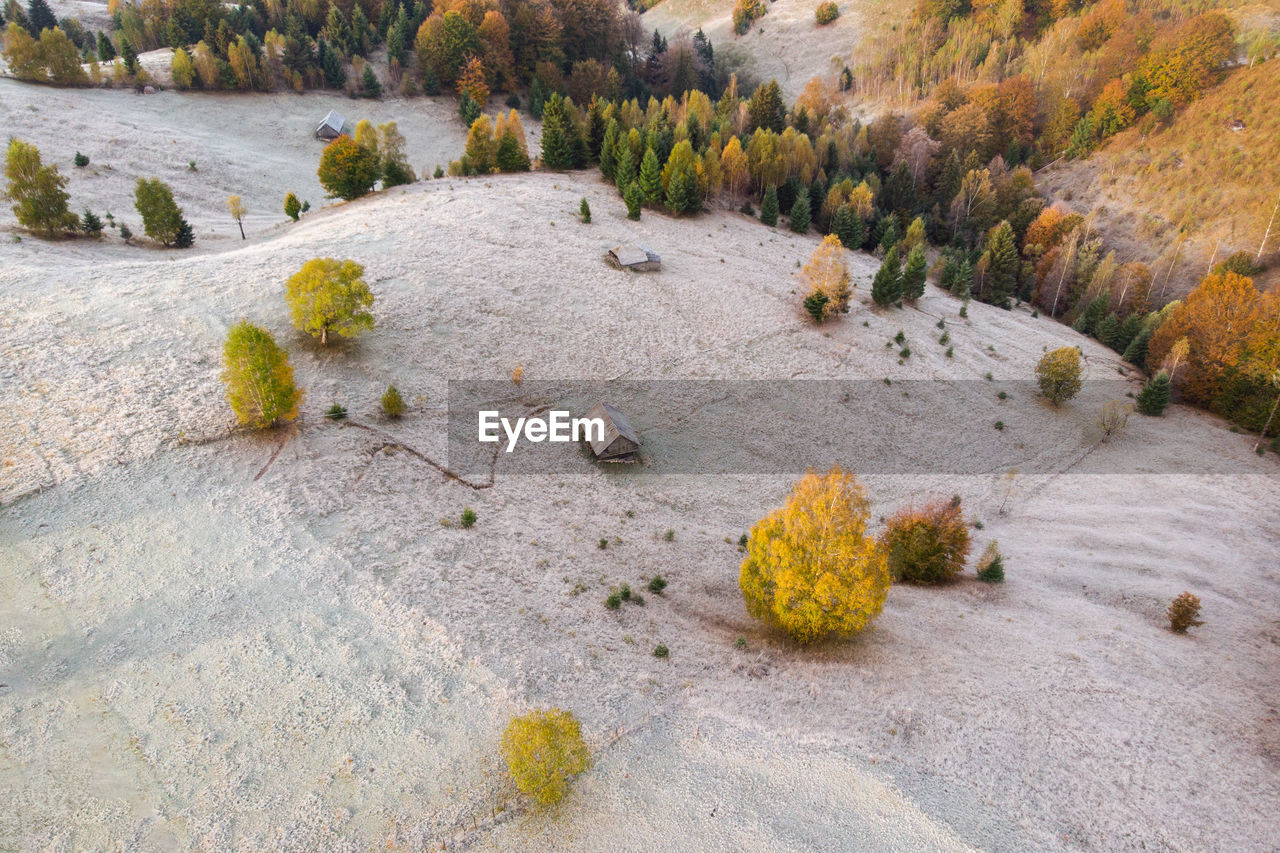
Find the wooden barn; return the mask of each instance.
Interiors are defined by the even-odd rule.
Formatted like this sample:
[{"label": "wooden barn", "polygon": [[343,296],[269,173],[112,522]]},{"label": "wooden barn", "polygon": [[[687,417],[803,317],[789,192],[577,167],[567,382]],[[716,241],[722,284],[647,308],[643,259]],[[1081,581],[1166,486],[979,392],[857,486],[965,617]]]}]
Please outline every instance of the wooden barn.
[{"label": "wooden barn", "polygon": [[607,253],[606,260],[612,266],[619,269],[634,271],[657,271],[661,269],[661,260],[658,254],[634,244],[616,246]]},{"label": "wooden barn", "polygon": [[324,118],[317,128],[315,134],[317,138],[327,141],[330,141],[343,135],[346,122],[345,118],[340,114],[335,111],[331,110]]},{"label": "wooden barn", "polygon": [[601,418],[605,427],[603,437],[598,439],[589,434],[589,444],[597,459],[604,461],[633,461],[640,448],[640,441],[624,414],[616,408],[601,401],[587,413],[587,419]]}]

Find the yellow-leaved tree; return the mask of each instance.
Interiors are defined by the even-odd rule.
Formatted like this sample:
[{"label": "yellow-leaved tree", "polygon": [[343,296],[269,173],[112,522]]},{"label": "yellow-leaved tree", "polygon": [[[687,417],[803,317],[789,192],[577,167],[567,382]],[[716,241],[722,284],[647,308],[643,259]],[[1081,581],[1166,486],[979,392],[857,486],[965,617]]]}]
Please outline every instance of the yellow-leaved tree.
[{"label": "yellow-leaved tree", "polygon": [[373,304],[373,296],[363,278],[364,268],[352,260],[339,260],[332,258],[316,258],[305,263],[300,270],[289,279],[286,286],[286,300],[291,310],[293,324],[298,330],[319,338],[322,345],[327,344],[330,333],[345,337],[354,337],[374,326],[374,318],[367,309]]},{"label": "yellow-leaved tree", "polygon": [[256,428],[263,428],[296,418],[302,393],[294,384],[293,371],[286,352],[278,346],[269,332],[242,320],[230,328],[224,347],[222,379],[226,385],[227,399],[240,424]]},{"label": "yellow-leaved tree", "polygon": [[882,610],[891,582],[886,552],[866,530],[871,506],[864,490],[853,475],[835,466],[825,474],[810,472],[795,484],[788,504],[759,521],[752,529],[740,573],[740,584],[748,612],[781,628],[801,643],[811,642],[829,635],[852,635],[866,628]]},{"label": "yellow-leaved tree", "polygon": [[580,724],[574,715],[561,709],[534,711],[511,719],[503,735],[501,751],[511,777],[521,791],[541,804],[552,804],[564,796],[569,778],[588,769],[591,762],[589,751],[582,736]]},{"label": "yellow-leaved tree", "polygon": [[849,310],[849,302],[851,294],[850,277],[844,256],[844,250],[838,236],[829,233],[817,248],[800,273],[800,279],[807,292],[802,305],[815,322],[821,323]]}]

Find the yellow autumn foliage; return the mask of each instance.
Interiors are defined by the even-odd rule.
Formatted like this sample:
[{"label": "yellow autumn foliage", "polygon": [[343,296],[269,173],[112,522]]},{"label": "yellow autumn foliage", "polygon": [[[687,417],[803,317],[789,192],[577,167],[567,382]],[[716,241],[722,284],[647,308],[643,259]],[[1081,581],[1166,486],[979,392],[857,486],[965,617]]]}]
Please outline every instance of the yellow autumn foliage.
[{"label": "yellow autumn foliage", "polygon": [[740,584],[749,614],[778,626],[802,644],[831,635],[852,635],[868,627],[882,609],[891,583],[886,552],[866,530],[871,507],[865,491],[853,475],[835,466],[826,475],[811,471],[795,484],[787,504],[759,521],[752,529],[740,575]]},{"label": "yellow autumn foliage", "polygon": [[838,236],[829,233],[818,247],[800,273],[800,278],[808,296],[820,295],[826,297],[822,304],[820,321],[825,321],[848,311],[851,293],[850,276],[845,260],[843,247]]},{"label": "yellow autumn foliage", "polygon": [[589,768],[591,761],[589,751],[582,736],[580,724],[574,715],[561,709],[537,710],[511,719],[503,735],[501,749],[509,773],[519,789],[539,803],[544,805],[556,802],[564,796],[569,778]]}]

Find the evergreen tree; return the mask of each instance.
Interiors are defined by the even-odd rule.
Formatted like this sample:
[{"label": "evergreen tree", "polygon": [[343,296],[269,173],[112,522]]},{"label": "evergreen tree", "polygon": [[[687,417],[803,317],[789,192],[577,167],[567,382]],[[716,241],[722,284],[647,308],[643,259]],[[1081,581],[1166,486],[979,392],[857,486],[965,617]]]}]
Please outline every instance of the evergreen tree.
[{"label": "evergreen tree", "polygon": [[861,247],[864,239],[862,221],[854,212],[851,206],[843,203],[836,211],[832,218],[831,230],[841,241],[842,246],[855,251]]},{"label": "evergreen tree", "polygon": [[374,99],[380,98],[382,93],[382,87],[374,71],[371,63],[366,63],[362,75],[362,88],[366,97]]},{"label": "evergreen tree", "polygon": [[1145,367],[1149,342],[1153,334],[1153,325],[1148,323],[1144,325],[1124,351],[1122,355],[1122,359],[1139,367]]},{"label": "evergreen tree", "polygon": [[816,323],[821,323],[825,318],[826,313],[825,308],[826,304],[830,301],[830,297],[822,291],[813,291],[803,299],[803,306],[805,310]]},{"label": "evergreen tree", "polygon": [[790,229],[794,232],[802,234],[808,232],[810,225],[810,203],[808,193],[804,192],[797,195],[790,212],[789,221]]},{"label": "evergreen tree", "polygon": [[331,2],[325,24],[325,36],[333,48],[340,53],[343,59],[350,57],[354,50],[353,41],[351,31],[341,10]]},{"label": "evergreen tree", "polygon": [[429,63],[423,73],[423,93],[427,96],[437,96],[441,94],[441,84],[439,79],[432,66]]},{"label": "evergreen tree", "polygon": [[600,149],[599,161],[601,172],[606,179],[614,182],[617,162],[615,150],[618,143],[619,131],[619,125],[616,119],[611,118],[608,123]]},{"label": "evergreen tree", "polygon": [[1094,334],[1096,327],[1106,315],[1109,304],[1109,297],[1105,294],[1100,294],[1088,303],[1071,327],[1076,331],[1088,335]]},{"label": "evergreen tree", "polygon": [[1125,317],[1118,330],[1113,348],[1122,353],[1126,351],[1128,347],[1141,331],[1142,325],[1142,317],[1134,311]]},{"label": "evergreen tree", "polygon": [[30,0],[27,11],[29,30],[33,37],[38,38],[44,29],[53,29],[57,27],[57,20],[46,0]]},{"label": "evergreen tree", "polygon": [[579,211],[580,217],[583,224],[589,224],[591,221],[591,214],[589,205],[587,200],[584,196],[581,200]]},{"label": "evergreen tree", "polygon": [[121,35],[120,41],[121,43],[120,54],[126,70],[129,74],[134,74],[137,70],[137,55],[136,51],[130,42],[125,36]]},{"label": "evergreen tree", "polygon": [[181,249],[193,247],[195,241],[194,232],[191,225],[183,218],[180,222],[174,238],[174,247]]},{"label": "evergreen tree", "polygon": [[760,221],[764,224],[771,227],[776,226],[779,213],[779,205],[777,191],[775,185],[770,185],[766,191],[763,199],[760,216]]},{"label": "evergreen tree", "polygon": [[465,92],[461,96],[459,108],[459,115],[464,125],[470,128],[481,115],[482,111],[482,107]]},{"label": "evergreen tree", "polygon": [[295,222],[299,220],[301,209],[301,205],[297,197],[294,193],[291,192],[286,194],[283,206],[284,211],[291,220]]},{"label": "evergreen tree", "polygon": [[1137,398],[1137,408],[1142,414],[1150,416],[1160,416],[1170,402],[1171,392],[1170,377],[1166,371],[1160,370],[1151,380],[1146,383]]},{"label": "evergreen tree", "polygon": [[898,252],[896,245],[888,249],[883,262],[872,283],[872,297],[874,302],[882,307],[894,304],[902,298],[902,286]]},{"label": "evergreen tree", "polygon": [[1115,343],[1119,330],[1119,321],[1115,312],[1110,312],[1100,321],[1096,325],[1094,334],[1098,341],[1111,348],[1115,349]]},{"label": "evergreen tree", "polygon": [[766,84],[761,84],[752,95],[748,108],[751,129],[764,128],[780,134],[785,128],[785,106],[779,85],[775,79]]},{"label": "evergreen tree", "polygon": [[563,99],[558,93],[553,93],[546,103],[543,112],[543,127],[541,140],[542,162],[544,167],[554,170],[566,170],[572,168],[574,164],[573,142],[569,134],[569,119],[565,110]]},{"label": "evergreen tree", "polygon": [[643,198],[643,194],[637,182],[633,180],[627,187],[624,194],[624,198],[628,213],[628,218],[632,220],[639,220],[641,215],[641,209]]},{"label": "evergreen tree", "polygon": [[981,295],[983,301],[999,307],[1008,308],[1017,285],[1017,279],[1021,264],[1012,227],[1008,221],[1003,221],[992,233],[987,245],[990,258],[985,284]]},{"label": "evergreen tree", "polygon": [[619,193],[625,196],[627,190],[636,178],[636,166],[634,157],[626,138],[620,136],[615,149],[615,160],[616,158],[614,181]]},{"label": "evergreen tree", "polygon": [[890,214],[887,214],[879,220],[883,228],[880,238],[877,244],[880,249],[886,252],[891,248],[895,248],[898,241],[898,230],[896,217]]},{"label": "evergreen tree", "polygon": [[529,110],[531,115],[535,118],[542,119],[546,101],[546,94],[540,78],[535,77],[530,87],[529,100]]},{"label": "evergreen tree", "polygon": [[495,161],[500,171],[507,172],[529,171],[530,165],[528,156],[520,146],[518,139],[513,131],[507,130],[498,142],[495,157]]},{"label": "evergreen tree", "polygon": [[324,39],[319,39],[318,44],[319,63],[323,74],[325,87],[337,89],[343,87],[346,82],[346,73],[342,58],[336,50]]},{"label": "evergreen tree", "polygon": [[660,166],[656,153],[652,147],[647,147],[642,160],[638,179],[646,203],[653,204],[660,202],[663,195]]},{"label": "evergreen tree", "polygon": [[677,169],[670,177],[666,197],[667,207],[675,214],[696,212],[701,207],[701,200],[698,193],[697,178],[692,166],[687,165]]},{"label": "evergreen tree", "polygon": [[97,55],[101,63],[106,63],[116,58],[116,51],[112,43],[102,31],[98,31],[97,38]]},{"label": "evergreen tree", "polygon": [[917,244],[909,253],[901,279],[901,289],[903,298],[909,302],[914,303],[924,295],[927,274],[926,261],[923,245]]},{"label": "evergreen tree", "polygon": [[81,229],[88,235],[96,238],[100,236],[103,226],[100,218],[90,211],[86,209],[81,220]]}]

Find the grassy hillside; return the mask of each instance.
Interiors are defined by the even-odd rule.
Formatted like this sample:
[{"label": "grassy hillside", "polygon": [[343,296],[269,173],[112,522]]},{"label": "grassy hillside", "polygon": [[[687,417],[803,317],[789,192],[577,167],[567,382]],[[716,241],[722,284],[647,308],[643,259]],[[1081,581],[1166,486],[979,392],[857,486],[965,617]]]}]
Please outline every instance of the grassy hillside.
[{"label": "grassy hillside", "polygon": [[[1135,128],[1124,132],[1091,158],[1048,169],[1040,175],[1043,188],[1081,210],[1100,208],[1101,225],[1110,237],[1148,246],[1152,256],[1160,255],[1166,264],[1173,263],[1173,252],[1179,251],[1170,287],[1183,290],[1202,274],[1214,254],[1221,259],[1237,249],[1257,252],[1280,195],[1280,174],[1274,166],[1280,158],[1280,116],[1273,106],[1280,101],[1280,75],[1273,61],[1233,72],[1224,82],[1180,113],[1169,127],[1144,138]],[[1275,258],[1280,251],[1280,234],[1274,226],[1264,254]],[[1275,268],[1263,276],[1263,283],[1277,281]],[[1243,130],[1231,130],[1235,120],[1243,122]]]}]

